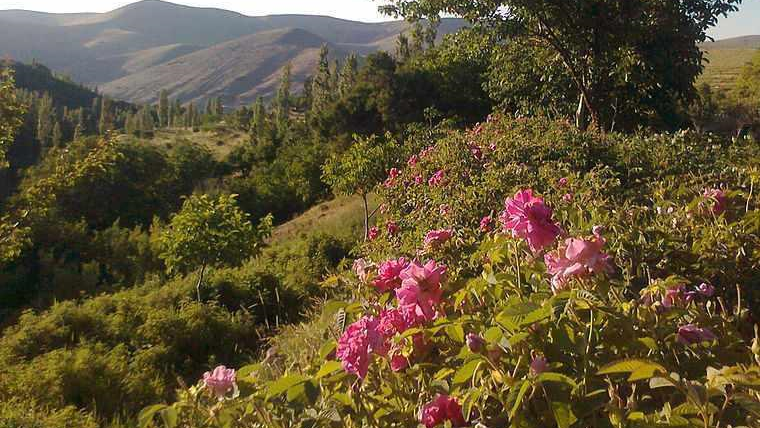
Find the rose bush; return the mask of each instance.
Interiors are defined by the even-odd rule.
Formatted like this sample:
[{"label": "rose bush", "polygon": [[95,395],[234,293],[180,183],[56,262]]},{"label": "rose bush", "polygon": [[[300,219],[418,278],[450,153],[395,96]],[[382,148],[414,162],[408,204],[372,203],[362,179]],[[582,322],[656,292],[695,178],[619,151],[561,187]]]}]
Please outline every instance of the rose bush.
[{"label": "rose bush", "polygon": [[399,427],[419,426],[550,427],[757,426],[760,422],[760,341],[752,323],[760,308],[756,289],[760,284],[760,217],[755,188],[758,178],[759,147],[743,142],[723,142],[688,133],[642,136],[601,135],[538,119],[493,118],[469,132],[428,131],[406,142],[413,154],[399,161],[393,180],[378,188],[385,200],[382,222],[399,226],[392,234],[380,232],[358,250],[363,258],[341,277],[325,282],[342,288],[343,300],[323,303],[321,315],[298,331],[325,342],[313,355],[303,356],[300,349],[284,350],[276,370],[270,358],[237,370],[238,397],[222,397],[201,382],[179,394],[177,403],[148,407],[141,415],[142,425],[244,427],[272,426]]}]

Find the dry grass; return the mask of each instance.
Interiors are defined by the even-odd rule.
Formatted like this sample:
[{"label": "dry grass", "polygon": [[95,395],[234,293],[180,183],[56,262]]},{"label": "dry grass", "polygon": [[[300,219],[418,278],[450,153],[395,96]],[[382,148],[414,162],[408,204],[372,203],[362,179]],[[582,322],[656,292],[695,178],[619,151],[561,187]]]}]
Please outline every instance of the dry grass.
[{"label": "dry grass", "polygon": [[[311,232],[317,231],[341,237],[346,236],[361,236],[363,228],[363,210],[361,198],[357,196],[341,197],[317,205],[298,217],[277,227],[274,231],[271,239],[271,243],[285,244]],[[370,196],[370,211],[378,205],[377,197]]]},{"label": "dry grass", "polygon": [[731,87],[739,76],[744,65],[749,61],[755,53],[757,49],[743,48],[728,48],[726,49],[713,49],[704,51],[706,58],[710,61],[706,66],[704,72],[700,78],[698,83],[707,83],[711,86],[724,89]]}]

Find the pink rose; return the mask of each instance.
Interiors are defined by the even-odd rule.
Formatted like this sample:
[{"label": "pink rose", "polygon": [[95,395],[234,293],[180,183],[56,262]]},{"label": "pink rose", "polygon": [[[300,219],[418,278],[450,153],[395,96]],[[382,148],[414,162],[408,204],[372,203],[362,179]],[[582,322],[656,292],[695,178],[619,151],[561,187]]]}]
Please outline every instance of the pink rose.
[{"label": "pink rose", "polygon": [[412,167],[416,165],[419,161],[419,157],[416,155],[412,155],[408,160],[407,162],[408,166]]},{"label": "pink rose", "polygon": [[399,227],[397,223],[393,221],[388,221],[386,225],[386,228],[388,235],[393,236],[397,235],[399,231]]},{"label": "pink rose", "polygon": [[561,230],[552,220],[552,210],[544,202],[542,198],[533,196],[532,190],[528,189],[517,192],[514,197],[505,201],[506,209],[499,218],[505,232],[510,232],[513,236],[526,239],[532,251],[537,252],[554,242]]},{"label": "pink rose", "polygon": [[229,369],[222,365],[220,365],[210,372],[204,372],[203,379],[204,385],[219,398],[221,398],[235,388],[236,382],[236,373],[234,369]]},{"label": "pink rose", "polygon": [[368,281],[371,274],[369,271],[374,268],[374,264],[362,258],[355,260],[353,264],[352,268],[354,272],[362,283],[366,283]]},{"label": "pink rose", "polygon": [[565,193],[567,194],[563,195],[562,200],[567,203],[571,202],[573,200],[574,196],[572,193]]},{"label": "pink rose", "polygon": [[609,272],[611,267],[608,255],[601,251],[606,242],[599,234],[589,239],[570,238],[555,251],[546,254],[544,258],[549,274],[553,275],[552,282],[552,288],[556,292],[565,288],[566,281],[572,277],[581,277],[597,273]]},{"label": "pink rose", "polygon": [[378,227],[374,226],[370,228],[368,232],[368,239],[371,240],[375,240],[379,235],[379,231]]},{"label": "pink rose", "polygon": [[427,428],[432,428],[449,421],[453,427],[463,427],[467,425],[462,413],[462,409],[457,400],[447,395],[437,395],[435,399],[422,407],[421,414],[421,422]]},{"label": "pink rose", "polygon": [[382,355],[387,351],[387,345],[385,339],[378,330],[379,322],[375,317],[365,316],[348,327],[339,340],[336,351],[337,358],[341,361],[343,369],[348,372],[357,375],[361,380],[365,377],[368,371],[370,356],[373,352]]},{"label": "pink rose", "polygon": [[557,185],[559,188],[563,188],[566,187],[569,181],[567,177],[563,177],[558,180]]},{"label": "pink rose", "polygon": [[708,298],[713,296],[715,293],[715,288],[713,285],[706,283],[702,283],[698,288],[698,292],[703,296]]},{"label": "pink rose", "polygon": [[706,199],[712,204],[710,209],[713,214],[718,215],[722,214],[726,210],[727,206],[727,198],[725,192],[719,189],[708,189],[704,191],[703,196]]},{"label": "pink rose", "polygon": [[548,370],[548,362],[546,358],[538,355],[534,355],[531,362],[530,367],[530,372],[531,376],[536,376]]},{"label": "pink rose", "polygon": [[452,234],[451,230],[442,229],[440,230],[432,230],[427,233],[424,239],[424,244],[429,247],[434,248],[438,247],[446,242],[451,238]]},{"label": "pink rose", "polygon": [[468,333],[466,337],[466,343],[469,349],[474,353],[480,353],[485,349],[486,345],[486,341],[481,336],[474,333]]},{"label": "pink rose", "polygon": [[409,262],[403,257],[396,260],[388,260],[379,265],[377,277],[374,279],[373,284],[379,292],[385,292],[396,289],[401,286],[402,279],[400,277],[401,272],[408,268]]},{"label": "pink rose", "polygon": [[492,228],[492,218],[489,214],[488,216],[483,217],[480,222],[479,227],[480,231],[484,233],[490,232]]},{"label": "pink rose", "polygon": [[428,185],[431,187],[441,186],[445,183],[446,177],[445,172],[442,170],[438,170],[440,171],[435,172],[428,181]]},{"label": "pink rose", "polygon": [[445,279],[446,267],[430,260],[424,266],[415,261],[410,263],[408,267],[401,272],[400,277],[402,281],[401,287],[396,289],[395,293],[399,303],[399,308],[404,317],[410,325],[418,325],[428,321],[432,321],[436,316],[436,307],[440,304],[442,296],[441,282]]}]

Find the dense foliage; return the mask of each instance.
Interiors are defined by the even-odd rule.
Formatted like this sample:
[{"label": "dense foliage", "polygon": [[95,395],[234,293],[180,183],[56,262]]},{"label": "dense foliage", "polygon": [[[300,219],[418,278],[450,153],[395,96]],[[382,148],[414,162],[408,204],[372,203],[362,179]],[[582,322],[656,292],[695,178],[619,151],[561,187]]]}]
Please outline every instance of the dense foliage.
[{"label": "dense foliage", "polygon": [[732,143],[690,133],[634,137],[581,132],[567,124],[535,120],[495,119],[467,132],[438,131],[437,143],[428,147],[427,135],[417,141],[422,152],[412,156],[393,182],[384,186],[384,223],[393,224],[362,248],[362,259],[336,281],[346,287],[348,299],[324,304],[327,323],[320,317],[299,332],[325,344],[307,357],[298,351],[285,354],[286,362],[275,365],[268,360],[238,370],[236,380],[239,397],[208,378],[182,394],[178,403],[147,408],[142,415],[143,426],[162,414],[165,426],[294,426],[424,426],[481,424],[485,426],[732,426],[757,423],[758,343],[750,321],[758,314],[758,209],[754,186],[758,179],[758,146],[742,141]]},{"label": "dense foliage", "polygon": [[[632,130],[639,126],[678,126],[676,115],[679,102],[689,102],[693,96],[694,83],[702,69],[702,53],[697,44],[707,40],[707,30],[715,24],[718,18],[736,10],[742,0],[669,0],[620,2],[616,0],[575,1],[487,0],[468,2],[452,0],[397,0],[385,8],[387,12],[413,19],[428,18],[435,20],[443,13],[452,13],[467,19],[477,27],[508,43],[517,43],[518,49],[507,48],[512,61],[511,67],[520,68],[518,75],[529,74],[533,79],[523,80],[522,97],[532,97],[537,90],[541,97],[569,95],[564,101],[565,109],[572,105],[577,126],[585,126],[587,114],[591,123],[604,129]],[[518,61],[527,56],[527,61]]]}]

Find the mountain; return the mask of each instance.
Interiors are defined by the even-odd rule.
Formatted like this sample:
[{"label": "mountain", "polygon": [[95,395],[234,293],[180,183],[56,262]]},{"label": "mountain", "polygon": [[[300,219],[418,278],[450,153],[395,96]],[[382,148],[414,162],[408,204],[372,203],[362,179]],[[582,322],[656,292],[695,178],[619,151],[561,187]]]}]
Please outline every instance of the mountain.
[{"label": "mountain", "polygon": [[[277,74],[287,62],[292,61],[294,82],[303,82],[315,60],[315,45],[327,44],[338,58],[353,52],[364,55],[382,49],[392,49],[398,35],[409,28],[409,24],[402,21],[367,23],[344,20],[325,16],[283,15],[252,17],[221,9],[188,7],[158,0],[145,0],[105,13],[53,14],[20,10],[0,10],[0,57],[7,56],[22,62],[40,61],[53,69],[89,86],[97,86],[109,95],[131,101],[147,102],[155,100],[157,89],[172,89],[182,101],[201,101],[211,96],[224,96],[225,104],[235,105],[246,102],[258,95],[270,95]],[[438,31],[443,34],[455,31],[464,25],[463,20],[445,19]]]},{"label": "mountain", "polygon": [[[303,84],[303,78],[314,70],[317,64],[320,48],[327,41],[302,29],[285,29],[260,32],[194,52],[115,80],[100,87],[101,91],[141,103],[153,101],[157,92],[165,88],[174,96],[186,101],[198,102],[210,96],[221,97],[226,105],[251,104],[259,94],[269,94],[276,90],[282,65],[292,63],[293,84]],[[330,50],[340,56],[345,53],[331,45]]]}]

